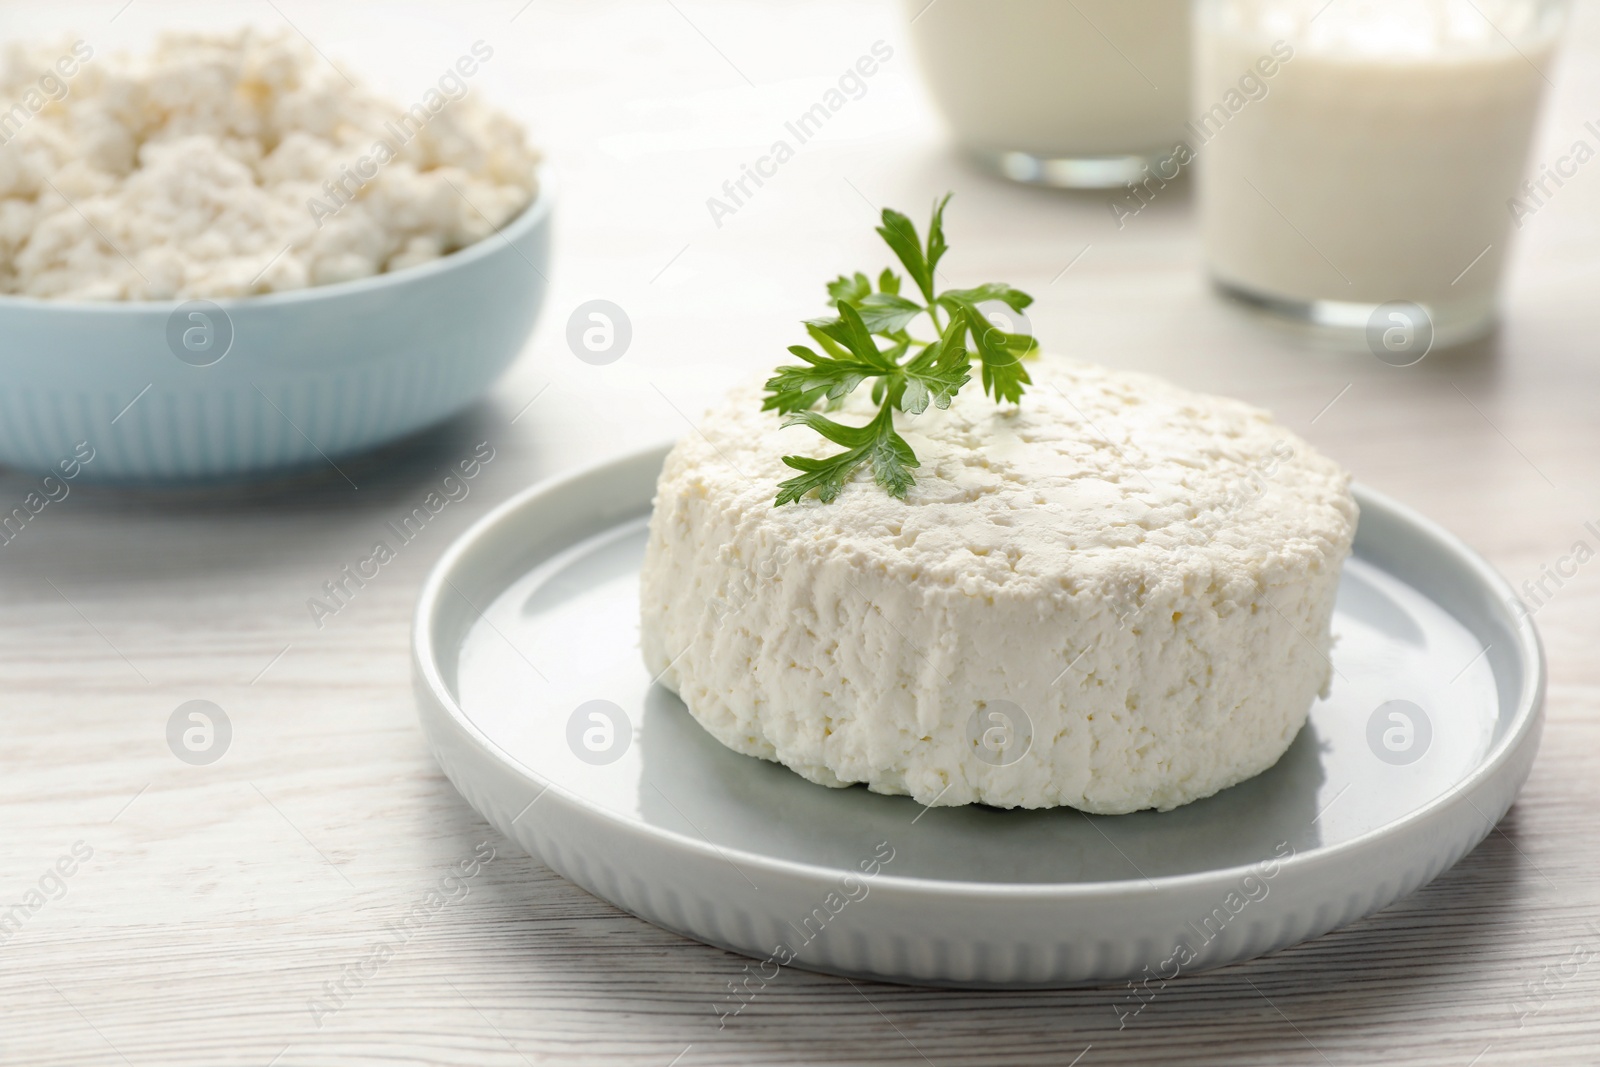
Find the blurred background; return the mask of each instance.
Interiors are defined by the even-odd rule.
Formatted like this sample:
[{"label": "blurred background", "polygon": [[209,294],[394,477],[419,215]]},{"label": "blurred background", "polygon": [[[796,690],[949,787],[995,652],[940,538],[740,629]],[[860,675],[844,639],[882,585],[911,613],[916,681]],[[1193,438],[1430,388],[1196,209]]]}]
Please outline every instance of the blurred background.
[{"label": "blurred background", "polygon": [[[885,205],[916,217],[948,190],[952,284],[1004,280],[1033,294],[1030,322],[1043,347],[1261,404],[1356,474],[1463,536],[1519,588],[1543,574],[1598,520],[1600,165],[1582,168],[1513,232],[1497,323],[1487,333],[1398,367],[1361,342],[1341,345],[1220,297],[1209,280],[1192,174],[1172,181],[1132,218],[1112,206],[1126,189],[1066,190],[1010,180],[958,147],[924,80],[908,23],[918,7],[884,0],[514,0],[495,2],[8,3],[0,8],[0,41],[84,39],[101,55],[147,45],[162,30],[253,26],[293,33],[343,73],[403,102],[415,99],[477,41],[494,49],[472,91],[522,121],[549,162],[555,242],[543,314],[523,353],[483,400],[439,427],[382,449],[251,482],[138,489],[77,484],[0,554],[0,899],[16,899],[75,840],[95,851],[65,893],[0,950],[0,1063],[393,1063],[666,1063],[694,1044],[694,1062],[1018,1062],[1116,1029],[1105,994],[975,995],[873,987],[872,1002],[841,981],[800,974],[764,1008],[763,1024],[719,1039],[709,1009],[743,961],[649,927],[591,898],[520,854],[503,854],[426,936],[325,1022],[306,1008],[340,969],[488,832],[439,773],[416,730],[406,639],[421,578],[455,534],[536,479],[686,433],[715,397],[781,362],[801,319],[823,313],[826,279],[889,265],[873,226]],[[1573,923],[1600,903],[1582,872],[1600,687],[1594,656],[1595,576],[1581,569],[1537,607],[1553,675],[1545,750],[1522,800],[1497,835],[1422,894],[1360,925],[1255,965],[1190,980],[1194,998],[1129,1035],[1104,1062],[1140,1062],[1240,997],[1231,1063],[1364,1062],[1379,1049],[1420,1062],[1465,1063],[1491,1042],[1499,1062],[1545,1063],[1595,1037],[1594,972],[1567,979],[1562,1000],[1523,1028],[1507,1006],[1580,936]],[[1524,170],[1551,164],[1600,124],[1600,2],[1576,0],[1560,52],[1535,67],[1545,92]],[[485,441],[495,453],[470,490],[332,619],[307,609],[328,582]],[[232,729],[226,753],[202,768],[175,759],[165,731],[174,707],[199,698],[224,708]],[[609,363],[587,359],[568,339],[579,309],[599,299],[621,309],[631,340]],[[867,55],[877,66],[804,144],[789,129]],[[795,151],[737,201],[727,192],[782,139]],[[30,472],[0,469],[0,500],[22,499],[38,482]],[[1297,1021],[1288,1027],[1250,991],[1242,972]],[[818,1037],[819,1017],[850,1039]]]}]

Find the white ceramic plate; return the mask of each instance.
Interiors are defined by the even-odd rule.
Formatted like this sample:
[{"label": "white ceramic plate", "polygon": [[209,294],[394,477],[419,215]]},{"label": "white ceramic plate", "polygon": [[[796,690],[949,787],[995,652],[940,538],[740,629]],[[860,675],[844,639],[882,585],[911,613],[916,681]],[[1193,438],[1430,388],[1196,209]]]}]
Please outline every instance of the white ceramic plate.
[{"label": "white ceramic plate", "polygon": [[534,487],[488,515],[449,550],[428,580],[418,609],[413,646],[423,724],[440,764],[465,797],[497,828],[571,881],[652,923],[757,958],[746,983],[767,982],[785,965],[903,982],[998,987],[1058,986],[1144,975],[1172,976],[1257,955],[1313,937],[1379,909],[1428,882],[1478,843],[1508,808],[1530,769],[1541,731],[1544,670],[1534,627],[1511,608],[1513,593],[1485,562],[1440,528],[1372,491],[1357,490],[1363,517],[1337,602],[1334,687],[1279,765],[1253,780],[1173,812],[1094,817],[1070,810],[925,809],[907,798],[815,786],[780,766],[730,752],[703,732],[675,696],[653,684],[638,655],[637,590],[649,505],[665,449],[654,449]]}]

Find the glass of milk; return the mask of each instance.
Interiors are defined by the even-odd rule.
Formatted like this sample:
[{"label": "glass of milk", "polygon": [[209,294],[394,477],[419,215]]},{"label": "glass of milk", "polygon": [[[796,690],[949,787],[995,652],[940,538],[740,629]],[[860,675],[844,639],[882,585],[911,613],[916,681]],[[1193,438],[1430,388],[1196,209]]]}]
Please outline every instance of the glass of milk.
[{"label": "glass of milk", "polygon": [[1191,52],[1189,0],[903,0],[923,74],[958,143],[981,163],[1015,180],[1063,187],[1106,188],[1140,180],[1169,157],[1184,134],[1189,89]]},{"label": "glass of milk", "polygon": [[1195,91],[1189,143],[1198,159],[1197,196],[1208,269],[1220,290],[1266,311],[1364,339],[1382,359],[1399,363],[1426,354],[1426,346],[1467,340],[1491,328],[1532,136],[1566,14],[1566,0],[1199,0],[1196,13]]}]

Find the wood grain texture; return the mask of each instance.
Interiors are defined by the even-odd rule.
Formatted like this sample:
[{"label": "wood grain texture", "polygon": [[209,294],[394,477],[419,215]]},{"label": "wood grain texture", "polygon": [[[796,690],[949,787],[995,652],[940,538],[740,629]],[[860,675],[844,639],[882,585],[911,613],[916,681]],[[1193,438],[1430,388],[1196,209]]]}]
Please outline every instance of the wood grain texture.
[{"label": "wood grain texture", "polygon": [[[1489,340],[1403,370],[1309,347],[1217,302],[1205,287],[1187,191],[1178,186],[1119,231],[1102,198],[1006,187],[953,158],[921,93],[894,4],[848,0],[761,3],[706,1],[277,5],[322,50],[409,100],[478,38],[497,49],[476,87],[532,122],[560,173],[557,277],[545,318],[523,359],[485,404],[440,430],[344,466],[359,490],[329,470],[239,490],[135,492],[77,486],[0,552],[0,900],[18,902],[77,841],[94,853],[0,950],[0,1063],[20,1065],[342,1065],[1083,1064],[1591,1064],[1600,1059],[1600,783],[1593,770],[1600,747],[1600,563],[1588,563],[1537,613],[1552,671],[1545,745],[1521,801],[1483,846],[1425,890],[1366,921],[1271,957],[1174,982],[1120,1032],[1115,1006],[1127,989],[967,994],[872,985],[789,971],[724,1030],[712,1009],[744,961],[653,928],[590,897],[500,841],[441,777],[416,727],[406,644],[421,577],[457,532],[515,490],[551,473],[681,433],[733,377],[772,366],[835,272],[881,263],[870,226],[875,205],[917,206],[952,188],[950,271],[958,284],[1000,277],[1035,293],[1034,328],[1052,347],[1262,403],[1369,482],[1458,531],[1518,584],[1561,556],[1599,514],[1600,169],[1583,170],[1520,232],[1503,327]],[[318,627],[305,603],[481,440],[497,450],[481,477],[342,610]],[[714,223],[704,204],[879,38],[896,49],[866,90],[733,216]],[[0,37],[69,29],[107,49],[177,18],[278,22],[273,8],[136,3],[110,22],[108,5],[13,6],[0,15]],[[1537,153],[1551,160],[1600,115],[1600,5],[1581,2]],[[624,306],[635,330],[627,357],[605,368],[575,360],[563,338],[571,309],[597,296]],[[189,699],[216,701],[235,731],[226,757],[206,768],[179,763],[164,740],[168,716]],[[485,839],[499,851],[465,893],[397,943],[396,924]],[[0,502],[22,497],[30,479],[3,473]]]}]

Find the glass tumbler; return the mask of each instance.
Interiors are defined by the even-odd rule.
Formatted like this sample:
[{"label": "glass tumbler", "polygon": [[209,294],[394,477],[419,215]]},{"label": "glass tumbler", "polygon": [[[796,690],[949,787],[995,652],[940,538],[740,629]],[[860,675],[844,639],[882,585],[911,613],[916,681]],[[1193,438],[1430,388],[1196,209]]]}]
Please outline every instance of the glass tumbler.
[{"label": "glass tumbler", "polygon": [[1190,0],[903,0],[924,79],[960,146],[985,166],[1017,181],[1064,187],[1105,188],[1136,181],[1171,155],[1184,133],[1190,78]]},{"label": "glass tumbler", "polygon": [[1537,208],[1522,177],[1568,5],[1558,0],[1198,0],[1195,33],[1195,84],[1190,131],[1197,163],[1197,197],[1206,259],[1212,279],[1223,292],[1272,314],[1363,339],[1381,359],[1399,364],[1421,358],[1429,346],[1468,340],[1491,328],[1512,232]]}]

